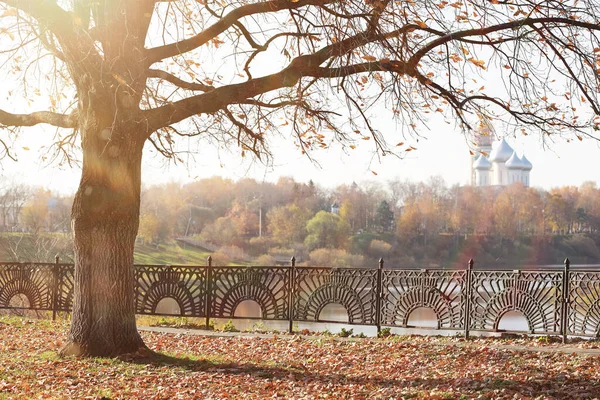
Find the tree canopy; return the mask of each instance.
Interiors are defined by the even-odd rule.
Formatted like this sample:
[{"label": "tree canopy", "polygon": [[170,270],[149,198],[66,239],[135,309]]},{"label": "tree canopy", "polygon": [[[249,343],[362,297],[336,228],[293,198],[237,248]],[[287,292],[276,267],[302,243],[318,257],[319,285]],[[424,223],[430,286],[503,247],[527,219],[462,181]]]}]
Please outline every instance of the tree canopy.
[{"label": "tree canopy", "polygon": [[321,248],[341,248],[345,247],[349,230],[349,224],[339,216],[325,211],[319,211],[316,215],[307,222],[306,227],[308,234],[305,239],[305,245],[310,250]]},{"label": "tree canopy", "polygon": [[[598,121],[598,16],[600,8],[598,1],[434,1],[406,2],[378,0],[287,0],[222,2],[189,0],[174,1],[0,0],[3,67],[8,73],[10,96],[24,95],[28,102],[12,101],[1,106],[0,124],[6,128],[48,124],[77,131],[57,135],[53,146],[59,155],[70,157],[79,146],[77,138],[96,103],[82,94],[107,90],[116,118],[144,122],[145,129],[134,134],[150,141],[159,152],[175,161],[179,150],[174,137],[191,135],[236,146],[261,156],[268,154],[269,133],[292,134],[297,145],[305,151],[326,146],[336,139],[351,147],[361,139],[373,138],[380,153],[392,150],[371,120],[373,104],[384,103],[407,130],[419,129],[437,111],[462,122],[464,127],[476,127],[476,116],[501,117],[528,132],[560,133],[592,136]],[[26,112],[29,105],[45,104],[36,97],[48,97],[49,110]],[[6,154],[12,154],[9,139],[3,135]],[[47,81],[39,80],[39,73],[46,74]],[[111,119],[102,128],[110,129]]]}]

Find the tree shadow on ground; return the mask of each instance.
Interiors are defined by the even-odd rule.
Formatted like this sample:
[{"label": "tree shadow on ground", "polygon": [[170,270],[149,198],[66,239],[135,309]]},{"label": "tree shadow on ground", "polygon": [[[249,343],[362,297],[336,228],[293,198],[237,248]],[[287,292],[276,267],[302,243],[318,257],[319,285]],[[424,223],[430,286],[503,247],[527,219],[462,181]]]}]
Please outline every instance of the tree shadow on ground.
[{"label": "tree shadow on ground", "polygon": [[272,366],[249,363],[225,362],[221,363],[203,359],[192,359],[148,351],[140,356],[126,356],[119,358],[123,361],[143,365],[180,368],[193,372],[205,371],[236,375],[250,375],[256,378],[286,380],[298,382],[318,382],[324,385],[359,385],[375,389],[389,389],[396,391],[410,389],[420,391],[439,391],[450,390],[455,394],[482,395],[486,398],[511,398],[516,395],[518,397],[537,397],[569,399],[595,398],[600,391],[600,382],[582,376],[569,378],[551,372],[542,378],[518,380],[503,379],[502,377],[486,376],[477,379],[465,378],[428,378],[406,379],[401,376],[393,377],[374,377],[365,369],[362,374],[349,375],[341,373],[327,373],[313,372],[301,364],[276,365]]}]

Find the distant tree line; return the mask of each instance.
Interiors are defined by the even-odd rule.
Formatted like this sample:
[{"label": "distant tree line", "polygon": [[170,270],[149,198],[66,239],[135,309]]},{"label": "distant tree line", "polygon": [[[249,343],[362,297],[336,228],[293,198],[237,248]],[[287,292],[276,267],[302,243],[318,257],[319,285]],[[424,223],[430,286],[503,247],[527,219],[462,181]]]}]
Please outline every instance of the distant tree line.
[{"label": "distant tree line", "polygon": [[[179,237],[191,237],[213,250],[216,263],[225,264],[235,261],[251,261],[268,265],[295,256],[303,262],[312,265],[360,266],[375,263],[379,256],[396,263],[422,265],[451,265],[464,262],[465,257],[477,256],[484,262],[519,260],[533,263],[554,262],[566,251],[582,255],[584,261],[600,260],[600,189],[592,182],[586,182],[579,187],[569,186],[545,190],[525,187],[519,183],[504,187],[449,186],[439,177],[420,183],[396,180],[385,183],[367,182],[326,189],[311,182],[298,182],[291,178],[282,178],[274,183],[243,179],[236,181],[219,177],[212,177],[184,185],[172,183],[143,188],[138,241],[155,247]],[[0,230],[4,232],[69,232],[72,196],[57,195],[46,189],[6,182],[0,188]]]},{"label": "distant tree line", "polygon": [[[383,256],[395,262],[418,264],[423,262],[452,264],[464,261],[461,253],[470,248],[473,254],[487,261],[527,254],[531,263],[554,261],[553,257],[543,253],[542,247],[551,252],[553,237],[565,236],[567,240],[583,241],[588,261],[599,257],[593,237],[600,229],[600,189],[592,182],[587,182],[578,187],[570,186],[545,190],[525,187],[519,183],[504,187],[447,186],[441,178],[431,178],[428,182],[390,181],[385,184],[368,182],[325,189],[311,182],[303,183],[290,178],[281,178],[275,183],[243,179],[237,181],[215,177],[184,185],[170,184],[145,188],[142,195],[142,212],[139,236],[148,243],[157,244],[175,237],[190,236],[224,250],[217,256],[224,262],[258,256],[265,264],[294,255],[309,264],[361,265]],[[528,251],[528,246],[536,248],[538,252]],[[583,236],[575,240],[567,237]]]},{"label": "distant tree line", "polygon": [[70,232],[70,215],[73,195],[61,195],[40,187],[35,187],[9,181],[0,182],[0,232],[27,232],[31,233],[48,232]]}]

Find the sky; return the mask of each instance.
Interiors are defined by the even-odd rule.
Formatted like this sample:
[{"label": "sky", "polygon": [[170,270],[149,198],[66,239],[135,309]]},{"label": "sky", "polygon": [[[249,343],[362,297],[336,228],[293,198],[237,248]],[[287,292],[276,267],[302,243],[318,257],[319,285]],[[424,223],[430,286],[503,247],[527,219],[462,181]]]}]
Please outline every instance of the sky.
[{"label": "sky", "polygon": [[[298,151],[291,143],[281,139],[274,142],[272,147],[275,154],[272,166],[267,167],[257,162],[251,163],[236,151],[232,154],[222,153],[217,157],[218,149],[210,146],[200,146],[203,150],[190,159],[186,165],[166,166],[162,159],[146,152],[143,169],[143,184],[147,186],[171,182],[185,183],[217,175],[234,179],[253,178],[259,181],[276,182],[279,177],[291,177],[300,182],[307,182],[311,179],[323,187],[332,188],[340,184],[369,181],[379,182],[383,185],[390,180],[426,181],[433,176],[440,176],[450,185],[454,184],[467,185],[469,181],[469,146],[464,136],[450,126],[433,124],[430,131],[420,132],[425,138],[407,140],[418,149],[407,154],[401,159],[389,156],[378,159],[373,157],[371,143],[363,143],[349,154],[344,153],[340,147],[333,146],[326,150],[319,150],[313,153],[316,162],[312,162]],[[600,185],[600,169],[595,166],[600,158],[600,143],[592,139],[576,140],[569,143],[563,140],[543,146],[539,136],[515,136],[509,135],[505,138],[520,156],[524,153],[534,166],[531,172],[531,186],[547,189],[568,185],[579,185],[586,181],[594,181]],[[40,150],[29,144],[37,133],[23,135],[17,163],[7,159],[1,161],[1,179],[43,187],[59,194],[74,193],[78,185],[81,172],[79,168],[72,169],[55,166],[45,166],[40,163]],[[388,137],[395,138],[394,125],[390,123]],[[21,149],[31,146],[29,151]]]}]

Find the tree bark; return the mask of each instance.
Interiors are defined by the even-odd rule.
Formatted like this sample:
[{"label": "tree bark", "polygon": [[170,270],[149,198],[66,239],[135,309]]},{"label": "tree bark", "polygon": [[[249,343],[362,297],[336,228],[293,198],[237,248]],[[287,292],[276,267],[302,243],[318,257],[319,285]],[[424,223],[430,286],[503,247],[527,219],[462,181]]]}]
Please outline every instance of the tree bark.
[{"label": "tree bark", "polygon": [[136,140],[140,135],[132,131],[140,128],[135,126],[99,129],[103,125],[94,123],[91,127],[82,129],[83,164],[81,181],[72,207],[72,227],[74,235],[75,268],[74,299],[69,341],[60,354],[66,356],[112,356],[134,352],[145,346],[136,328],[135,313],[133,256],[135,240],[139,224],[141,167],[143,140]]}]

